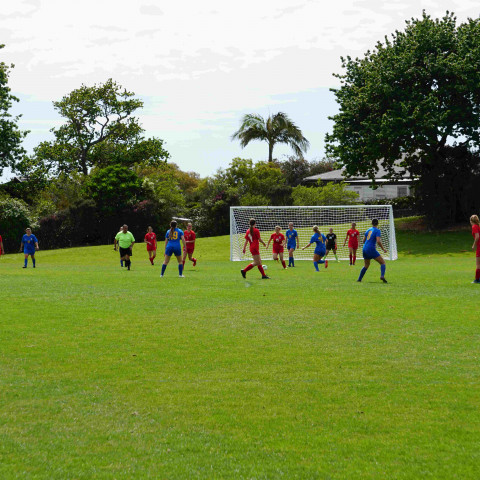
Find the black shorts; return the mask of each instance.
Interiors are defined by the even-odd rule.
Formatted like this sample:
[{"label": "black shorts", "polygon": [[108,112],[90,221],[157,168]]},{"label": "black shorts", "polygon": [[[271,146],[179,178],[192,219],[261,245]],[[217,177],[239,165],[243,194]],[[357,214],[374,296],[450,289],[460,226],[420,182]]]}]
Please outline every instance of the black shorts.
[{"label": "black shorts", "polygon": [[119,247],[120,255],[120,257],[124,257],[126,255],[132,256],[133,254],[132,250],[129,249],[131,248],[125,248]]},{"label": "black shorts", "polygon": [[326,249],[329,250],[335,250],[336,248],[335,249],[335,244],[328,244],[327,242],[326,247]]}]

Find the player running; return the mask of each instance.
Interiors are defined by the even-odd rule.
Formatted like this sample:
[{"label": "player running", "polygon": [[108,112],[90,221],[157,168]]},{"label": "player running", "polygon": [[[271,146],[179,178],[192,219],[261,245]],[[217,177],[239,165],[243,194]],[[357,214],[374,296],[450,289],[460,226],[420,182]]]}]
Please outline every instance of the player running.
[{"label": "player running", "polygon": [[184,233],[181,229],[177,228],[177,221],[172,220],[170,224],[170,229],[166,231],[165,240],[166,245],[165,248],[165,254],[164,261],[162,266],[161,277],[163,277],[168,264],[172,255],[176,256],[178,263],[179,278],[184,278],[183,271],[182,253],[181,242],[182,242],[184,250],[186,246],[185,243]]},{"label": "player running", "polygon": [[286,229],[287,248],[289,255],[289,267],[294,267],[294,256],[293,256],[295,249],[299,249],[299,240],[297,231],[293,227],[293,222],[289,222],[287,231]]},{"label": "player running", "polygon": [[363,249],[364,265],[357,281],[361,282],[368,268],[369,268],[371,259],[373,259],[380,264],[381,271],[381,275],[380,279],[385,283],[387,283],[385,276],[386,266],[385,261],[378,251],[376,250],[377,244],[386,254],[387,252],[381,241],[381,231],[377,228],[379,223],[377,219],[372,219],[372,227],[365,232]]},{"label": "player running", "polygon": [[243,269],[241,271],[243,278],[246,278],[246,272],[257,266],[257,267],[262,275],[262,279],[267,279],[271,278],[266,275],[262,265],[259,249],[259,242],[266,246],[264,242],[261,238],[260,232],[256,227],[255,229],[256,222],[253,218],[250,221],[250,226],[245,235],[245,241],[243,249],[243,253],[246,254],[246,248],[247,244],[250,244],[250,252],[253,258],[253,262]]},{"label": "player running", "polygon": [[156,235],[153,231],[153,229],[150,225],[147,229],[147,233],[145,234],[144,241],[147,245],[146,248],[149,256],[149,260],[152,266],[154,265],[154,260],[156,256],[157,246],[157,240]]},{"label": "player running", "polygon": [[120,258],[125,262],[125,266],[127,266],[127,269],[130,270],[131,264],[130,258],[133,254],[133,247],[135,243],[135,239],[132,233],[128,229],[128,225],[124,224],[121,231],[119,231],[115,237],[114,246],[114,250],[117,251],[117,245],[118,243],[120,254]]},{"label": "player running", "polygon": [[303,251],[311,245],[311,244],[315,243],[316,245],[314,252],[313,260],[314,266],[317,272],[319,271],[318,264],[324,264],[326,269],[328,266],[328,260],[322,260],[321,257],[325,256],[326,250],[325,241],[326,243],[326,236],[320,232],[319,227],[315,225],[313,228],[314,233],[311,238],[309,244],[302,248]]},{"label": "player running", "polygon": [[268,249],[271,241],[273,241],[273,260],[278,260],[279,256],[283,267],[285,269],[287,268],[283,256],[285,240],[285,236],[281,232],[281,227],[276,225],[275,229],[275,233],[272,234],[269,240],[266,248]]},{"label": "player running", "polygon": [[183,264],[184,266],[188,254],[189,261],[190,259],[193,263],[193,267],[196,267],[197,259],[193,257],[193,253],[195,248],[196,235],[192,228],[192,223],[188,223],[187,228],[184,232],[185,245],[186,245],[183,255]]},{"label": "player running", "polygon": [[475,280],[471,283],[480,283],[480,221],[478,215],[472,215],[470,218],[470,223],[472,227],[472,234],[474,238],[474,242],[472,246],[472,250],[476,251],[476,265]]},{"label": "player running", "polygon": [[348,230],[346,236],[343,246],[344,246],[348,238],[349,257],[350,261],[350,265],[355,265],[356,258],[356,254],[358,247],[358,237],[360,236],[360,232],[356,228],[356,223],[351,223],[351,229]]},{"label": "player running", "polygon": [[24,256],[24,266],[21,268],[27,268],[28,260],[28,256],[31,256],[32,263],[34,268],[36,267],[35,252],[39,250],[38,240],[34,234],[33,236],[31,229],[27,227],[26,232],[23,236],[21,241],[20,252],[23,250]]},{"label": "player running", "polygon": [[333,251],[335,258],[337,262],[339,261],[337,255],[337,237],[335,233],[333,232],[333,228],[329,228],[329,232],[326,236],[326,253],[324,259],[325,261],[330,251]]}]

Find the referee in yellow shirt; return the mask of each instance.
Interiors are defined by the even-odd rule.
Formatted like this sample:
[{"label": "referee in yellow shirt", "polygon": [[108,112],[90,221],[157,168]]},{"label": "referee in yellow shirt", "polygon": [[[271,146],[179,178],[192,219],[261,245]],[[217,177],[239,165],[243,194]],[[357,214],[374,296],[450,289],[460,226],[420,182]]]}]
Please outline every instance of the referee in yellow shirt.
[{"label": "referee in yellow shirt", "polygon": [[132,250],[135,242],[135,239],[132,233],[128,229],[128,225],[124,224],[121,231],[119,231],[115,237],[114,246],[115,252],[117,249],[117,244],[119,247],[121,260],[125,261],[125,265],[127,266],[128,270],[130,270],[131,262],[130,258],[133,254]]}]

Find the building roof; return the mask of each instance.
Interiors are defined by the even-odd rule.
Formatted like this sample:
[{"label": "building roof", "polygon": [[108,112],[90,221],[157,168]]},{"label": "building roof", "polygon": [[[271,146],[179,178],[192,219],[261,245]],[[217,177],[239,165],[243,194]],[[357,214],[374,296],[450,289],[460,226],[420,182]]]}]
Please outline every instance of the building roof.
[{"label": "building roof", "polygon": [[[367,183],[372,182],[368,176],[357,176],[345,177],[345,171],[342,167],[342,169],[335,170],[321,174],[310,176],[303,179],[304,182],[316,182],[320,180],[328,182],[336,182],[345,181],[349,183]],[[375,176],[375,181],[378,183],[384,183],[393,181],[403,183],[412,181],[411,175],[403,168],[399,166],[394,166],[393,169],[395,173],[395,178],[390,178],[387,170],[379,164],[377,167],[378,169]]]}]

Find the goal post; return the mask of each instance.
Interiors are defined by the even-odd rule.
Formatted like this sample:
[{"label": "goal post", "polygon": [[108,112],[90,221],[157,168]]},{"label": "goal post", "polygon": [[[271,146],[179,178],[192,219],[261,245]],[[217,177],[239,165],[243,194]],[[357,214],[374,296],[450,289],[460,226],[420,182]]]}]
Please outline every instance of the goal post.
[{"label": "goal post", "polygon": [[[230,260],[235,261],[252,260],[248,247],[244,255],[242,251],[250,219],[254,218],[263,240],[267,243],[276,226],[280,226],[284,235],[289,222],[293,222],[299,238],[300,248],[295,251],[295,260],[312,260],[314,247],[301,251],[302,247],[308,244],[313,233],[312,226],[317,225],[322,233],[327,234],[331,227],[337,236],[337,257],[346,261],[349,257],[348,242],[343,246],[347,231],[351,227],[351,223],[355,222],[361,236],[357,256],[361,257],[363,234],[371,225],[372,219],[378,218],[382,242],[387,251],[385,255],[381,252],[383,257],[389,260],[394,260],[398,258],[392,205],[350,205],[346,206],[294,206],[274,207],[260,206],[230,207]],[[270,260],[272,256],[271,244],[268,253],[265,247],[260,244],[260,253],[263,260]]]}]

